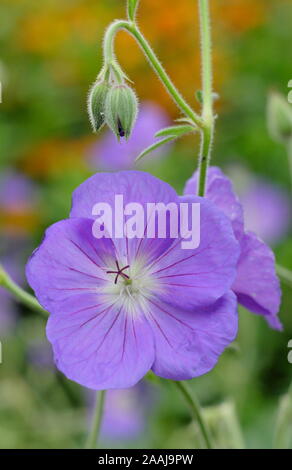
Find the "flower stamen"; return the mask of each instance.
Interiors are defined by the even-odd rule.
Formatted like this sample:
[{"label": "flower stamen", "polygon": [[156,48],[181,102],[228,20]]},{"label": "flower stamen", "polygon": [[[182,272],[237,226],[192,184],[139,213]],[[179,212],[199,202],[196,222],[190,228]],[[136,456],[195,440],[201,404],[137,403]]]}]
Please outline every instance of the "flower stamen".
[{"label": "flower stamen", "polygon": [[123,272],[127,269],[130,268],[130,265],[128,265],[122,268],[119,267],[119,264],[117,260],[116,260],[115,264],[116,262],[117,271],[107,271],[107,274],[116,274],[116,275],[115,279],[114,284],[117,284],[119,277],[120,276],[127,281],[130,281],[130,277],[126,274]]}]

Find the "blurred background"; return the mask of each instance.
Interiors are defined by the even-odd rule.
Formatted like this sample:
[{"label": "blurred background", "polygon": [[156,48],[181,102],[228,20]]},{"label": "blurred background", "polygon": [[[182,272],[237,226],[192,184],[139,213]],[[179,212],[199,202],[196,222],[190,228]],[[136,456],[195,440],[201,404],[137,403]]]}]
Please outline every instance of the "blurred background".
[{"label": "blurred background", "polygon": [[[132,167],[135,156],[153,141],[153,134],[180,115],[132,39],[120,32],[117,43],[117,53],[122,65],[135,85],[141,104],[139,119],[130,143],[118,145],[105,128],[99,135],[92,135],[86,112],[87,93],[101,66],[101,48],[104,29],[113,19],[125,16],[125,0],[0,0],[0,78],[2,85],[2,101],[0,108],[0,260],[14,279],[27,289],[24,268],[28,257],[40,241],[46,226],[68,216],[72,190],[94,172]],[[292,270],[291,209],[291,186],[286,148],[269,138],[266,122],[266,107],[269,90],[275,89],[287,96],[287,84],[291,78],[292,0],[212,0],[214,45],[215,89],[221,97],[216,103],[218,118],[213,162],[231,176],[244,205],[248,227],[254,230],[274,248],[278,263]],[[287,394],[292,375],[292,365],[288,361],[288,342],[292,337],[292,289],[283,283],[283,298],[280,316],[284,326],[282,333],[270,330],[264,320],[241,309],[239,336],[235,345],[227,350],[211,373],[190,383],[204,407],[218,447],[272,448],[276,422],[281,426],[280,446],[292,448],[292,401]],[[0,290],[0,337],[2,344],[2,363],[0,367],[0,448],[82,448],[91,417],[93,393],[65,379],[54,367],[50,347],[45,337],[45,324],[42,318],[19,305],[6,292]],[[189,413],[172,383],[151,377],[133,389],[108,393],[102,432],[102,446],[114,448],[189,448],[201,446],[196,427],[190,420]],[[195,91],[200,88],[200,65],[197,4],[196,0],[141,0],[140,26],[162,60],[170,75],[188,100],[195,106]],[[170,183],[180,192],[197,166],[198,138],[190,136],[147,157],[139,167]]]}]

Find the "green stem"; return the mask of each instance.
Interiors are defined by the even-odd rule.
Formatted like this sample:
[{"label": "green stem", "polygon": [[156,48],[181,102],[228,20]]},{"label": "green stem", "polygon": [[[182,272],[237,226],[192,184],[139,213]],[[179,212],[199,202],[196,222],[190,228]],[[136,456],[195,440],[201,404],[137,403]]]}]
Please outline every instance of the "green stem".
[{"label": "green stem", "polygon": [[292,272],[288,269],[278,264],[276,264],[276,269],[277,273],[283,282],[284,282],[291,287],[292,287]]},{"label": "green stem", "polygon": [[180,391],[189,406],[194,418],[198,423],[200,429],[205,441],[206,446],[208,449],[212,449],[212,443],[210,433],[207,425],[205,421],[198,401],[190,391],[188,387],[185,382],[181,382],[175,381],[174,383]]},{"label": "green stem", "polygon": [[191,107],[185,100],[168,75],[148,42],[140,31],[135,23],[122,20],[118,20],[111,24],[106,32],[104,42],[104,56],[106,64],[110,64],[116,62],[114,51],[114,38],[118,31],[123,29],[130,33],[135,39],[144,53],[152,67],[166,88],[172,98],[177,105],[195,124],[201,128],[203,127],[203,120]]},{"label": "green stem", "polygon": [[101,392],[97,392],[95,409],[92,424],[92,428],[88,437],[86,444],[86,448],[89,449],[93,449],[97,448],[98,440],[100,432],[101,425],[104,407],[106,391],[99,391]]},{"label": "green stem", "polygon": [[287,144],[287,151],[288,161],[290,176],[291,188],[292,186],[292,138],[290,138]]},{"label": "green stem", "polygon": [[199,0],[200,27],[201,47],[202,66],[203,104],[203,116],[204,120],[208,122],[213,120],[213,108],[212,85],[212,57],[211,53],[212,49],[211,36],[210,17],[209,8],[209,0]]},{"label": "green stem", "polygon": [[213,127],[206,126],[201,133],[201,148],[199,160],[199,174],[198,191],[198,195],[202,197],[205,195],[206,183],[207,177],[207,173],[210,161],[213,138],[213,131],[214,133]]},{"label": "green stem", "polygon": [[209,2],[208,0],[199,0],[200,26],[201,45],[202,65],[203,106],[202,115],[204,123],[204,126],[201,132],[201,149],[199,161],[199,173],[198,196],[204,196],[206,184],[207,172],[210,161],[214,130],[213,100],[212,91],[212,66],[211,43],[211,30],[210,25]]},{"label": "green stem", "polygon": [[42,307],[34,296],[28,293],[16,284],[0,264],[0,285],[11,293],[23,304],[35,311],[36,311],[46,317],[49,315],[46,310],[42,308]]}]

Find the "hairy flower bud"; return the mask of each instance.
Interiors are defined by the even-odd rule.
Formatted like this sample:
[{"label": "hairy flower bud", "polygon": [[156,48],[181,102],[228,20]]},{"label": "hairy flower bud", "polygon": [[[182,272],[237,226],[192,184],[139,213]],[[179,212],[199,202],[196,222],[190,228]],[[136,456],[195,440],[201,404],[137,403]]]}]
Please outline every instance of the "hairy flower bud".
[{"label": "hairy flower bud", "polygon": [[118,138],[123,137],[129,138],[137,117],[138,109],[138,100],[133,90],[125,84],[113,86],[107,93],[105,105],[105,118],[108,125]]},{"label": "hairy flower bud", "polygon": [[285,142],[292,137],[292,107],[285,98],[282,94],[275,92],[271,92],[269,97],[268,106],[268,125],[270,134],[272,138],[279,142]]},{"label": "hairy flower bud", "polygon": [[105,80],[100,80],[95,82],[90,91],[88,99],[88,110],[89,118],[93,128],[94,132],[97,132],[103,125],[105,121],[105,115],[104,111],[106,98],[110,88],[109,84]]}]

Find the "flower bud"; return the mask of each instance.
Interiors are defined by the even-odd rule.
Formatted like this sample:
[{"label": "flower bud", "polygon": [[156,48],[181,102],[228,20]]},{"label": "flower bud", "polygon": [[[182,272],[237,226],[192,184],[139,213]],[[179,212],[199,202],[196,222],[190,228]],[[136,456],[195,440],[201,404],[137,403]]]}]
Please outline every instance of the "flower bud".
[{"label": "flower bud", "polygon": [[292,107],[281,94],[276,92],[272,92],[269,97],[268,104],[268,125],[270,134],[272,138],[279,142],[285,142],[292,137]]},{"label": "flower bud", "polygon": [[123,137],[129,138],[133,127],[135,123],[138,111],[138,100],[133,90],[125,84],[113,86],[107,93],[105,105],[105,118],[108,125],[118,138]]},{"label": "flower bud", "polygon": [[106,97],[110,88],[109,84],[105,80],[100,80],[95,82],[90,91],[88,99],[88,110],[89,118],[93,128],[93,131],[96,132],[102,127],[105,121],[105,116],[104,112]]}]

